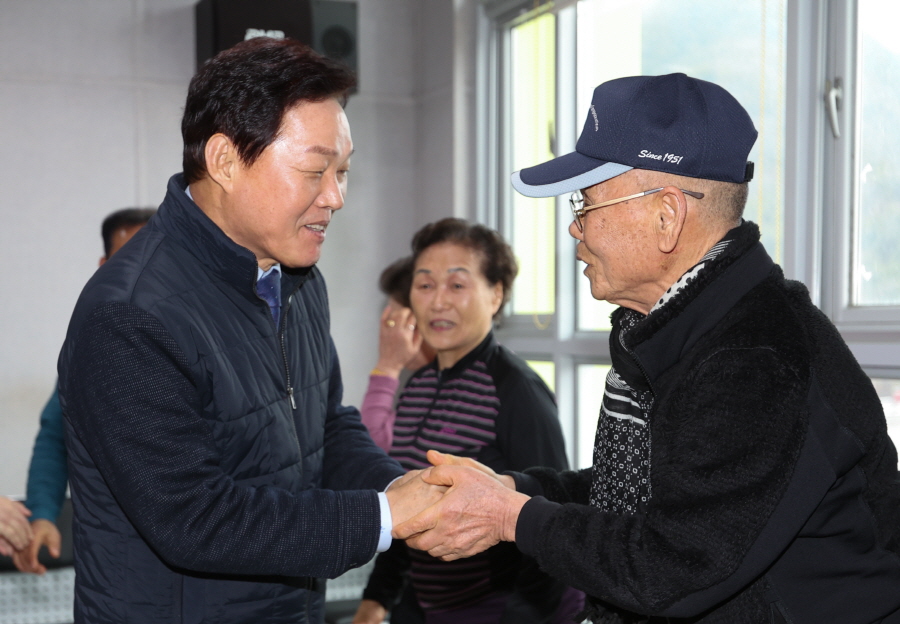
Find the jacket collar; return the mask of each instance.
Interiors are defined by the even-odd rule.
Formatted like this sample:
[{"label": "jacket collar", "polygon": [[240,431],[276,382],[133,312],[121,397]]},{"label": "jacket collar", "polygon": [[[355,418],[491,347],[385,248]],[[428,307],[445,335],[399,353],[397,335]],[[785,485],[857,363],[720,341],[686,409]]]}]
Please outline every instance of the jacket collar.
[{"label": "jacket collar", "polygon": [[449,369],[439,370],[436,358],[432,363],[439,376],[442,380],[457,377],[470,367],[474,361],[487,359],[489,354],[499,345],[493,335],[492,329],[478,346],[477,346],[464,356]]},{"label": "jacket collar", "polygon": [[[638,365],[651,383],[678,361],[737,304],[739,300],[768,276],[776,266],[759,241],[759,228],[754,224],[746,221],[731,231],[722,239],[730,241],[724,252],[665,305],[641,320],[621,338],[621,344],[632,353]],[[616,328],[609,339],[620,341],[622,318],[626,311],[621,309],[614,314],[613,323]]]},{"label": "jacket collar", "polygon": [[[170,177],[166,196],[154,220],[165,233],[195,257],[211,275],[231,285],[250,300],[259,301],[255,289],[258,265],[257,259],[252,252],[230,239],[185,193],[187,186],[182,173]],[[282,301],[293,293],[311,276],[312,267],[293,269],[282,266]]]}]

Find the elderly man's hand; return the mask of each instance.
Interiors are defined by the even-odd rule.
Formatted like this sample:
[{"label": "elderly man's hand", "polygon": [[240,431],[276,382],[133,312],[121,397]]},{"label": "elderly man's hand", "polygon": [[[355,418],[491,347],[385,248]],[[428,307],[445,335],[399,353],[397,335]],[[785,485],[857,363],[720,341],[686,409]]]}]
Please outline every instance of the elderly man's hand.
[{"label": "elderly man's hand", "polygon": [[394,527],[418,514],[423,510],[435,504],[443,495],[447,488],[439,484],[431,484],[422,480],[423,470],[410,471],[410,472],[398,479],[386,490],[386,494],[390,508]]},{"label": "elderly man's hand", "polygon": [[506,487],[515,491],[515,482],[512,476],[504,475],[499,475],[491,468],[471,458],[461,457],[450,454],[441,453],[435,450],[429,450],[427,453],[427,458],[430,463],[435,466],[444,465],[464,466],[474,468],[494,478]]},{"label": "elderly man's hand", "polygon": [[406,540],[409,546],[426,551],[431,555],[448,561],[471,556],[485,550],[501,541],[515,541],[515,530],[520,510],[530,498],[525,495],[518,493],[483,471],[469,466],[446,464],[426,470],[421,476],[425,482],[450,487],[440,501],[410,520],[394,527],[393,537]]}]

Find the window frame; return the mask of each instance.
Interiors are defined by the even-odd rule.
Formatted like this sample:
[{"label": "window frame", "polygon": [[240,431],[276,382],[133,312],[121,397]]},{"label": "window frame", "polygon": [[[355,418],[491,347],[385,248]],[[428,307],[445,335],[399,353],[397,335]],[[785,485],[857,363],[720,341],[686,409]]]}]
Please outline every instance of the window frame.
[{"label": "window frame", "polygon": [[[857,178],[859,143],[857,112],[859,93],[858,77],[857,3],[834,0],[812,8],[795,0],[799,11],[825,11],[825,16],[817,16],[817,23],[826,35],[817,52],[822,56],[823,74],[819,76],[819,109],[822,120],[820,131],[822,139],[822,174],[818,184],[821,189],[822,223],[820,230],[818,300],[822,309],[835,324],[864,370],[873,377],[894,377],[900,369],[900,306],[854,306],[851,299],[853,262],[855,255],[855,210],[858,197]],[[839,138],[835,138],[828,121],[825,100],[826,81],[841,79],[843,94],[837,116],[841,132]],[[813,255],[815,248],[811,247],[806,253]]]},{"label": "window frame", "polygon": [[[525,359],[554,361],[556,395],[561,425],[566,441],[566,449],[572,466],[589,465],[592,458],[579,458],[577,446],[578,429],[577,370],[581,364],[611,364],[607,332],[577,330],[577,277],[575,250],[576,241],[568,233],[571,215],[566,198],[560,197],[556,199],[556,284],[555,311],[544,328],[538,329],[531,316],[505,313],[495,333],[501,342]],[[508,181],[511,170],[508,160],[510,125],[502,114],[505,94],[510,92],[510,60],[504,54],[509,48],[509,23],[535,10],[534,0],[501,0],[483,3],[477,30],[488,38],[480,38],[477,57],[476,80],[476,110],[480,111],[476,146],[479,183],[477,193],[476,218],[507,236],[510,219],[512,188]],[[555,11],[557,20],[556,52],[557,91],[556,104],[557,154],[573,152],[581,124],[575,100],[577,35],[576,28],[576,1],[545,3],[538,10]]]}]

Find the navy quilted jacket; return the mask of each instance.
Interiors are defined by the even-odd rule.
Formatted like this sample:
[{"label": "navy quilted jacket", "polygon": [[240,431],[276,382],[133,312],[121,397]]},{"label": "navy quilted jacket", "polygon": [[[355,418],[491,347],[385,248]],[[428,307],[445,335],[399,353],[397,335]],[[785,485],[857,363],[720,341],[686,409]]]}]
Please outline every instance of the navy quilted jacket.
[{"label": "navy quilted jacket", "polygon": [[322,622],[324,577],[334,577],[369,560],[375,554],[380,524],[377,491],[404,472],[372,442],[355,408],[342,407],[339,363],[329,331],[329,313],[324,282],[317,268],[283,271],[281,327],[275,326],[266,303],[255,294],[256,257],[230,240],[186,195],[182,176],[172,177],[166,198],[152,221],[88,282],[77,303],[59,362],[61,400],[65,417],[73,502],[76,577],[75,622],[236,623]]}]

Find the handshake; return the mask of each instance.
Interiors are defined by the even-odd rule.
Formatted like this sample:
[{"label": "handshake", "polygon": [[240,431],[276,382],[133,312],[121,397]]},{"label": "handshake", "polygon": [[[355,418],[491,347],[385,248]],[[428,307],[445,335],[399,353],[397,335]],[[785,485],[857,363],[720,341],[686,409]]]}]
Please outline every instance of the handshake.
[{"label": "handshake", "polygon": [[405,540],[410,547],[425,551],[431,555],[446,561],[472,556],[502,541],[514,542],[519,511],[530,498],[516,491],[513,477],[499,474],[475,460],[440,453],[431,449],[426,456],[433,467],[410,472],[393,483],[386,493],[393,518],[393,538]]}]

